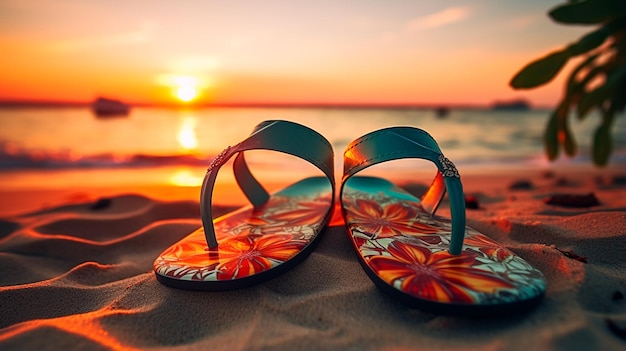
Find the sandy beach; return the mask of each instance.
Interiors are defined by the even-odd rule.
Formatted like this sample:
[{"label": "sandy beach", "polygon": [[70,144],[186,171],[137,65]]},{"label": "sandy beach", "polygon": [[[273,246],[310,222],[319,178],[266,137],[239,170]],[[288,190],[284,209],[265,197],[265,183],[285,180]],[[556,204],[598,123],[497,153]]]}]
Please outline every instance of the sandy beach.
[{"label": "sandy beach", "polygon": [[[470,207],[467,211],[469,225],[508,247],[544,273],[549,284],[545,297],[537,307],[520,315],[483,318],[443,317],[407,307],[379,291],[360,266],[346,234],[339,209],[316,250],[306,260],[285,274],[252,287],[228,292],[195,292],[173,289],[158,283],[152,270],[153,261],[160,252],[201,225],[196,188],[165,187],[34,190],[1,191],[0,204],[0,350],[265,350],[447,350],[626,350],[626,182],[624,172],[618,169],[601,170],[584,167],[573,170],[486,172],[475,172],[461,175]],[[241,200],[234,187],[225,187],[215,200],[224,214]],[[430,182],[430,177],[422,182],[411,182],[406,188],[417,192]],[[449,216],[445,203],[437,214]]]}]

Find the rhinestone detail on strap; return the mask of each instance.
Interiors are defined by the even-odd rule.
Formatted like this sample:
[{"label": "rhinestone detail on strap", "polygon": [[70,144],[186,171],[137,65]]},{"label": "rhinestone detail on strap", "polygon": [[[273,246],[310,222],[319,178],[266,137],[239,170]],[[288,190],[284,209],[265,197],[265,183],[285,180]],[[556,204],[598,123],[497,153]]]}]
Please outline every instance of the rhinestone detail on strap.
[{"label": "rhinestone detail on strap", "polygon": [[228,147],[219,153],[211,162],[208,167],[207,172],[211,171],[215,168],[220,166],[224,164],[227,159],[227,155],[230,151],[232,147],[228,145]]},{"label": "rhinestone detail on strap", "polygon": [[439,161],[442,165],[443,171],[441,172],[443,176],[448,177],[453,177],[460,178],[460,175],[455,165],[449,159],[442,155],[439,156]]}]

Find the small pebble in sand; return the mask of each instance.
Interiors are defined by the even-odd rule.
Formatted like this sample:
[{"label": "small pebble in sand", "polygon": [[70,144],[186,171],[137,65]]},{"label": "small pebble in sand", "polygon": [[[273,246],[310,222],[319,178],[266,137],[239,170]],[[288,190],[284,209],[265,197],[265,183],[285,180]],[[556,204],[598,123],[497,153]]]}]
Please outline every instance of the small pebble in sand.
[{"label": "small pebble in sand", "polygon": [[589,207],[601,205],[593,192],[588,194],[555,194],[550,196],[543,201],[547,204],[554,205],[565,207]]},{"label": "small pebble in sand", "polygon": [[534,186],[532,182],[528,180],[518,180],[514,182],[509,186],[509,189],[514,190],[530,190],[534,188]]},{"label": "small pebble in sand", "polygon": [[563,177],[559,177],[555,182],[556,187],[557,186],[561,186],[565,187],[569,186],[573,186],[574,184],[572,181],[567,178]]},{"label": "small pebble in sand", "polygon": [[90,210],[94,211],[101,210],[105,209],[111,206],[112,202],[112,200],[108,198],[101,198],[96,201],[90,206]]},{"label": "small pebble in sand", "polygon": [[617,175],[613,177],[612,182],[613,185],[626,185],[626,175]]},{"label": "small pebble in sand", "polygon": [[467,209],[479,209],[480,207],[479,202],[476,196],[470,195],[466,195],[465,198],[465,205]]}]

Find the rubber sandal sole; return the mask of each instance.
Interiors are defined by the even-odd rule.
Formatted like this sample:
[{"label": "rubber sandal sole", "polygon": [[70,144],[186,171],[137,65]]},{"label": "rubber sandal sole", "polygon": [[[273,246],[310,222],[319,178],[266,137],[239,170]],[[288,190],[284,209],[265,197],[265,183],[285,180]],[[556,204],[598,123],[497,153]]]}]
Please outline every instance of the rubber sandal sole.
[{"label": "rubber sandal sole", "polygon": [[216,249],[208,249],[202,226],[160,254],[155,261],[154,269],[157,280],[166,285],[180,289],[217,291],[243,288],[275,277],[292,268],[310,255],[318,243],[331,216],[332,192],[328,179],[323,177],[311,177],[296,183],[272,195],[266,203],[259,207],[247,206],[225,215],[214,220],[215,233],[220,244]]},{"label": "rubber sandal sole", "polygon": [[346,181],[342,195],[342,208],[349,236],[362,266],[369,277],[381,290],[406,304],[434,313],[453,315],[494,315],[525,312],[540,302],[545,291],[545,279],[542,273],[506,248],[468,226],[461,255],[449,255],[448,248],[452,224],[450,220],[430,214],[423,209],[419,199],[388,181],[380,178],[355,176]]}]

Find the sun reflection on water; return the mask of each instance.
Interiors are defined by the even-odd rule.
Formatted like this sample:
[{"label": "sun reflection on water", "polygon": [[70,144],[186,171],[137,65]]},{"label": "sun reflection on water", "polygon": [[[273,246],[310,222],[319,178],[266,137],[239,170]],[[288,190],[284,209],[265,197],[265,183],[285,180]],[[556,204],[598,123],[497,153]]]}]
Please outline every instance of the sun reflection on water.
[{"label": "sun reflection on water", "polygon": [[197,150],[198,146],[197,138],[196,133],[196,127],[197,121],[196,117],[192,116],[186,116],[181,119],[181,123],[177,135],[177,142],[178,142],[180,151],[187,154],[192,153]]},{"label": "sun reflection on water", "polygon": [[196,187],[201,186],[203,179],[202,177],[188,169],[179,169],[174,172],[170,178],[170,184],[181,187]]}]

